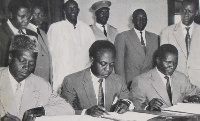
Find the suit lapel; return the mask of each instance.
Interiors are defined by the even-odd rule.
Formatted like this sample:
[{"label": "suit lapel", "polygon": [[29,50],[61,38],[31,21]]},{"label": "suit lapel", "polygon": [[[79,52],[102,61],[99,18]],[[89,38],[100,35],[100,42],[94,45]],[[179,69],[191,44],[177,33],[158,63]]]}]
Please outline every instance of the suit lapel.
[{"label": "suit lapel", "polygon": [[34,80],[31,80],[34,78],[31,78],[32,74],[28,76],[25,81],[26,81],[24,87],[22,99],[20,111],[21,116],[22,116],[24,112],[28,109],[30,109],[34,107],[37,107],[37,102],[39,98],[38,95],[39,97],[39,92],[34,88],[34,84],[31,82],[34,82]]},{"label": "suit lapel", "polygon": [[154,89],[157,93],[167,106],[171,106],[169,98],[167,93],[166,88],[163,82],[162,83],[162,79],[158,73],[156,69],[157,68],[153,69],[152,74],[151,81],[152,79],[151,84],[152,85]]},{"label": "suit lapel", "polygon": [[156,46],[152,44],[155,44],[151,42],[152,38],[149,32],[147,31],[145,31],[146,45],[147,52],[146,50],[147,53],[145,54],[148,55],[150,51],[151,53],[153,50],[152,51],[153,47],[154,46]]},{"label": "suit lapel", "polygon": [[[196,27],[200,26],[198,25],[195,23],[194,22],[194,27],[192,31],[191,41],[190,48],[190,52],[189,56],[192,54],[196,53],[194,52],[195,50],[199,44],[199,29]],[[188,57],[188,59],[189,59],[189,58]]]},{"label": "suit lapel", "polygon": [[181,28],[181,23],[180,23],[176,24],[176,25],[174,29],[174,33],[173,33],[177,42],[185,56],[186,59],[187,57],[187,52],[185,42],[185,38],[184,37],[186,36],[183,35],[182,26]]},{"label": "suit lapel", "polygon": [[15,97],[12,87],[9,76],[8,72],[8,68],[5,68],[0,75],[1,75],[0,78],[1,81],[0,82],[1,82],[0,87],[0,100],[6,113],[9,112],[9,113],[17,116],[18,114],[17,107],[15,99]]},{"label": "suit lapel", "polygon": [[95,105],[97,105],[97,101],[96,96],[94,90],[92,79],[90,72],[90,68],[88,68],[87,70],[86,68],[83,79],[83,84],[85,92],[87,96],[88,100],[92,106]]},{"label": "suit lapel", "polygon": [[131,29],[129,32],[128,36],[130,41],[134,47],[135,47],[138,52],[138,54],[139,52],[141,56],[145,57],[145,54],[140,42],[140,41],[134,29]]},{"label": "suit lapel", "polygon": [[7,23],[6,21],[6,23],[2,25],[8,36],[13,36],[15,34],[13,32]]},{"label": "suit lapel", "polygon": [[107,80],[106,78],[105,81],[105,94],[104,92],[105,98],[105,108],[110,110],[110,106],[111,106],[115,97],[113,95],[115,94],[113,93],[115,89],[114,90],[115,87],[113,85],[113,78],[112,80],[111,76],[108,76]]}]

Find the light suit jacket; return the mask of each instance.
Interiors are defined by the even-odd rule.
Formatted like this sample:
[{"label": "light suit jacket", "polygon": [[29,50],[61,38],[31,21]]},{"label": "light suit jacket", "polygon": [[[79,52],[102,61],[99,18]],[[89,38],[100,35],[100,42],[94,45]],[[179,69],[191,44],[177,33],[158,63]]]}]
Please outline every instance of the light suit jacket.
[{"label": "light suit jacket", "polygon": [[178,65],[176,70],[181,72],[188,76],[191,82],[192,83],[200,87],[200,25],[194,23],[194,26],[191,37],[190,52],[190,53],[187,59],[187,53],[185,41],[185,35],[183,35],[182,27],[180,22],[177,24],[176,24],[169,26],[162,30],[161,35],[161,45],[164,44],[171,44],[175,46],[178,50],[178,55],[179,53],[178,60]]},{"label": "light suit jacket", "polygon": [[43,106],[45,110],[46,115],[65,115],[74,114],[74,110],[69,103],[68,103],[63,99],[59,97],[52,94],[52,90],[50,85],[48,82],[41,78],[32,74],[28,76],[25,80],[26,81],[24,86],[22,99],[21,106],[19,113],[18,113],[16,104],[15,97],[9,78],[8,67],[6,68],[0,68],[0,117],[2,117],[8,112],[11,114],[16,116],[22,119],[24,112],[29,109],[35,108],[39,106]]},{"label": "light suit jacket", "polygon": [[155,34],[147,31],[145,32],[146,42],[146,48],[147,52],[145,56],[145,54],[139,39],[134,29],[132,29],[121,33],[117,35],[115,42],[116,52],[117,50],[115,65],[115,72],[125,78],[127,82],[128,88],[130,85],[130,83],[133,78],[153,68],[154,63],[153,61],[153,57],[155,52],[158,47],[158,35]]},{"label": "light suit jacket", "polygon": [[[37,59],[37,61],[35,69],[34,74],[43,78],[48,81],[52,84],[52,68],[51,55],[49,49],[49,45],[46,34],[45,33],[43,30],[39,29],[39,30],[41,34],[41,37],[38,33],[38,35],[39,51]],[[37,33],[37,31],[33,29],[34,28],[30,25],[31,23],[26,27],[29,29]]]},{"label": "light suit jacket", "polygon": [[[97,101],[94,90],[92,79],[90,71],[90,67],[86,69],[81,71],[70,75],[65,77],[64,82],[63,80],[62,86],[61,97],[62,97],[69,101],[70,103],[74,108],[77,112],[75,113],[79,113],[78,110],[81,110],[90,108],[95,105],[97,105]],[[105,106],[106,110],[110,111],[111,109],[111,107],[115,98],[122,99],[129,99],[129,92],[127,89],[124,79],[120,76],[112,73],[105,79]]]},{"label": "light suit jacket", "polygon": [[[138,109],[144,109],[153,98],[157,98],[161,99],[164,103],[162,107],[163,108],[170,107],[171,105],[168,95],[167,91],[166,90],[166,86],[162,80],[162,79],[156,69],[156,68],[153,69],[133,79],[133,82],[131,86],[131,91],[133,95],[133,99],[132,100],[137,110]],[[178,102],[182,102],[185,97],[189,95],[193,95],[195,94],[200,95],[200,89],[196,86],[191,84],[187,77],[184,74],[177,71],[176,71],[170,76],[171,81],[172,97],[172,101],[173,105],[177,104]]]},{"label": "light suit jacket", "polygon": [[91,29],[92,29],[95,36],[96,40],[107,40],[113,43],[114,45],[115,38],[118,33],[117,29],[114,27],[108,24],[107,25],[107,38],[102,31],[95,25],[97,24],[92,24],[94,25],[90,25]]}]

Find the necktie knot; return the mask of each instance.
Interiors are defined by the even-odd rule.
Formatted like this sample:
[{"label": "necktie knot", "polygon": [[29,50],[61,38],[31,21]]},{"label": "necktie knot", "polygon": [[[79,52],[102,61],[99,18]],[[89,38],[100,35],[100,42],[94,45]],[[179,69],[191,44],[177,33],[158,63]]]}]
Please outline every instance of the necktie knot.
[{"label": "necktie knot", "polygon": [[105,37],[106,36],[107,38],[107,33],[105,27],[105,25],[102,25]]},{"label": "necktie knot", "polygon": [[103,79],[99,79],[98,82],[101,84],[103,81]]},{"label": "necktie knot", "polygon": [[20,35],[24,35],[25,33],[21,30],[23,29],[19,29],[18,32]]},{"label": "necktie knot", "polygon": [[169,81],[169,76],[165,76],[164,78],[168,81]]},{"label": "necktie knot", "polygon": [[21,83],[18,83],[17,85],[17,89],[20,89],[21,87]]},{"label": "necktie knot", "polygon": [[190,28],[190,27],[187,27],[185,28],[188,33]]}]

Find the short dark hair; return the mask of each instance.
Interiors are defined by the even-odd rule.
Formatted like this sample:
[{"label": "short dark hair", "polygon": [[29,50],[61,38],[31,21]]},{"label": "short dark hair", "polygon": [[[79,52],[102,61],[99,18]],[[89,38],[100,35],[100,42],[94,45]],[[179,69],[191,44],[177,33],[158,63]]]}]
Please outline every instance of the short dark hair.
[{"label": "short dark hair", "polygon": [[74,0],[68,0],[65,4],[64,2],[63,9],[63,10],[71,3],[73,3],[77,5],[78,7],[78,3]]},{"label": "short dark hair", "polygon": [[33,13],[35,8],[41,9],[40,10],[44,13],[42,14],[47,15],[47,11],[48,11],[46,7],[44,5],[40,4],[35,4],[33,5],[31,10],[33,10],[31,12]]},{"label": "short dark hair", "polygon": [[175,55],[178,56],[178,52],[177,48],[173,45],[169,44],[166,44],[162,45],[157,49],[156,54],[156,58],[164,58],[167,53],[170,53]]},{"label": "short dark hair", "polygon": [[185,3],[193,4],[195,7],[197,11],[199,7],[197,6],[199,5],[198,2],[199,4],[198,0],[183,0],[182,3],[182,4]]},{"label": "short dark hair", "polygon": [[135,20],[138,14],[138,13],[142,12],[146,14],[146,16],[147,16],[146,12],[142,9],[138,9],[134,11],[132,15],[133,20]]},{"label": "short dark hair", "polygon": [[116,54],[116,50],[115,47],[110,41],[106,40],[98,40],[94,42],[89,49],[89,56],[94,58],[95,60],[101,52],[105,50],[107,50],[113,53],[115,58]]},{"label": "short dark hair", "polygon": [[28,0],[11,0],[8,5],[8,10],[13,14],[17,13],[18,11],[19,10],[21,9],[19,8],[26,8],[30,10],[31,10],[30,3],[26,1]]}]

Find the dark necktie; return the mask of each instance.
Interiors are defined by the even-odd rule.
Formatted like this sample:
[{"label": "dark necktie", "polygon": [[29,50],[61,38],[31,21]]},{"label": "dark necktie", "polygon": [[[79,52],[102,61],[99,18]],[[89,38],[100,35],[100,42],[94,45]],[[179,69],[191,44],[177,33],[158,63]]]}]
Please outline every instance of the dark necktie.
[{"label": "dark necktie", "polygon": [[104,107],[104,97],[103,86],[102,85],[103,79],[99,79],[98,83],[99,81],[99,86],[98,99],[98,105]]},{"label": "dark necktie", "polygon": [[25,35],[25,33],[21,30],[23,29],[19,29],[18,32],[20,35]]},{"label": "dark necktie", "polygon": [[163,77],[167,80],[166,87],[167,91],[170,101],[171,105],[173,105],[172,102],[172,96],[170,83],[169,78],[168,76]]},{"label": "dark necktie", "polygon": [[140,31],[141,35],[141,44],[143,48],[145,55],[146,53],[146,48],[142,34],[142,31]]},{"label": "dark necktie", "polygon": [[107,38],[107,33],[105,27],[105,25],[102,26],[104,30],[104,34]]},{"label": "dark necktie", "polygon": [[37,28],[37,32],[40,37],[41,35],[42,40],[43,38],[39,29],[40,28]]},{"label": "dark necktie", "polygon": [[189,56],[190,48],[190,44],[191,40],[189,32],[190,27],[186,27],[187,34],[186,35],[185,39],[187,52],[187,58]]}]

